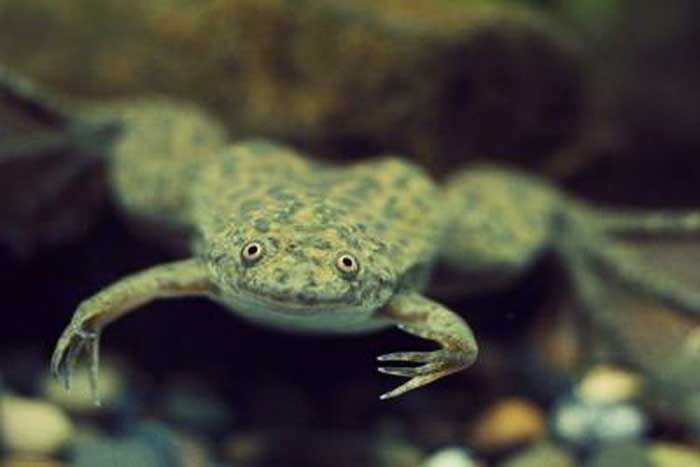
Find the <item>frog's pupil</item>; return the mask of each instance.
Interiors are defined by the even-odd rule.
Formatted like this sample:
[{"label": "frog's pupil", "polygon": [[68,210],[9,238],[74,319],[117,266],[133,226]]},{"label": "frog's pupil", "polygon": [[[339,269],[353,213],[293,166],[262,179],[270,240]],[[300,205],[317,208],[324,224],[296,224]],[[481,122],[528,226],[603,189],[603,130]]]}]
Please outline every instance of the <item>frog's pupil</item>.
[{"label": "frog's pupil", "polygon": [[348,268],[353,266],[353,262],[349,257],[345,257],[341,259],[344,266],[348,267]]},{"label": "frog's pupil", "polygon": [[252,245],[248,247],[248,253],[251,257],[252,256],[258,253],[258,248],[256,245]]}]

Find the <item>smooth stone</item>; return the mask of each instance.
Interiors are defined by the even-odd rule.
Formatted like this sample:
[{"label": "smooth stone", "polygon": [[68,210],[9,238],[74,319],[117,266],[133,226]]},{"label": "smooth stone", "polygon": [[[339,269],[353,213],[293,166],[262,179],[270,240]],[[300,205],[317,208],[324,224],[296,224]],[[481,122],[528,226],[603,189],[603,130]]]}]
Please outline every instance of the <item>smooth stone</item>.
[{"label": "smooth stone", "polygon": [[590,403],[606,403],[608,404],[626,402],[637,398],[641,393],[643,385],[643,381],[640,376],[630,371],[615,367],[606,365],[601,365],[593,368],[584,376],[575,389],[577,397],[584,401]]},{"label": "smooth stone", "polygon": [[120,467],[127,466],[150,467],[185,467],[186,465],[182,458],[183,453],[177,437],[174,433],[162,424],[155,422],[144,422],[126,435],[118,438],[108,438],[97,436],[86,436],[80,437],[75,440],[72,452],[72,467]]},{"label": "smooth stone", "polygon": [[177,433],[176,440],[181,455],[180,456],[182,460],[182,467],[211,467],[209,451],[207,447],[207,443],[203,440],[197,439],[191,436],[180,433]]},{"label": "smooth stone", "polygon": [[233,418],[232,411],[229,405],[213,391],[205,385],[194,382],[176,382],[166,392],[163,403],[165,417],[174,424],[194,431],[198,433],[202,432],[211,433],[224,432],[229,429]]},{"label": "smooth stone", "polygon": [[593,453],[585,464],[585,467],[654,467],[649,457],[647,447],[641,443],[634,442],[630,443],[614,444],[605,446]]},{"label": "smooth stone", "polygon": [[516,453],[501,463],[499,467],[576,467],[576,463],[572,455],[563,449],[547,442],[539,443]]},{"label": "smooth stone", "polygon": [[659,442],[651,444],[649,448],[649,456],[651,459],[654,467],[700,467],[700,450],[696,448],[674,443]]},{"label": "smooth stone", "polygon": [[478,418],[467,437],[467,445],[478,449],[493,450],[506,449],[522,443],[527,443],[543,439],[547,433],[545,417],[541,409],[531,401],[519,398],[510,398],[499,401],[485,410]]},{"label": "smooth stone", "polygon": [[588,403],[572,398],[560,403],[552,412],[552,421],[551,426],[555,434],[561,439],[580,447],[609,443],[618,443],[640,439],[647,430],[649,422],[645,414],[636,406],[629,404],[606,404]]},{"label": "smooth stone", "polygon": [[479,465],[468,450],[460,447],[448,447],[440,450],[429,456],[421,465],[421,467],[476,467]]},{"label": "smooth stone", "polygon": [[376,465],[382,467],[415,467],[420,465],[421,461],[425,456],[419,448],[408,442],[400,438],[388,437],[380,441],[375,449],[374,455],[376,459]]},{"label": "smooth stone", "polygon": [[241,433],[237,433],[228,437],[223,444],[223,455],[226,460],[231,462],[235,465],[255,465],[264,455],[267,446],[263,438],[254,434]]},{"label": "smooth stone", "polygon": [[5,458],[0,457],[0,466],[5,467],[66,467],[66,464],[60,462],[46,457],[30,455],[12,455],[12,456]]},{"label": "smooth stone", "polygon": [[93,396],[89,380],[89,369],[84,366],[80,366],[73,371],[70,389],[66,390],[63,381],[52,377],[48,373],[44,375],[41,386],[41,392],[45,398],[64,408],[70,412],[82,414],[90,414],[112,409],[118,405],[126,390],[126,383],[121,367],[104,358],[100,365],[98,386],[100,405],[97,405]]},{"label": "smooth stone", "polygon": [[44,455],[55,453],[66,445],[74,432],[73,424],[66,414],[59,408],[47,402],[7,395],[0,396],[0,442],[7,451],[15,453],[24,453]]}]

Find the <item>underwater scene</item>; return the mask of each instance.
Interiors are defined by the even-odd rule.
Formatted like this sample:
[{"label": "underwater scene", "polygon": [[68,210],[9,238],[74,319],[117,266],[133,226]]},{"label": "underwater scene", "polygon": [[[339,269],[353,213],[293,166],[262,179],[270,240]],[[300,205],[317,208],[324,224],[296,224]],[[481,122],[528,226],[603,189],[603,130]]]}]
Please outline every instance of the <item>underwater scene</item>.
[{"label": "underwater scene", "polygon": [[147,0],[0,0],[0,467],[700,467],[700,55],[700,3],[690,0]]}]

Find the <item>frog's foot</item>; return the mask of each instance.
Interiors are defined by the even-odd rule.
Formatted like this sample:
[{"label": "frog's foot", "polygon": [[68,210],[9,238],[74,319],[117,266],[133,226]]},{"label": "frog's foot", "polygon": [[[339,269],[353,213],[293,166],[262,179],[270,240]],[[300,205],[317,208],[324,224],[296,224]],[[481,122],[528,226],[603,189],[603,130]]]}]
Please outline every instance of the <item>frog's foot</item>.
[{"label": "frog's foot", "polygon": [[77,324],[71,323],[61,336],[58,342],[51,361],[51,372],[53,376],[59,379],[63,379],[66,390],[70,389],[73,372],[79,358],[84,351],[87,355],[89,360],[89,370],[90,368],[89,380],[93,399],[96,405],[100,405],[100,401],[97,383],[99,374],[99,346],[100,332],[98,331],[87,329],[81,324]]},{"label": "frog's foot", "polygon": [[380,362],[390,361],[418,363],[422,365],[414,366],[380,367],[379,371],[383,373],[410,378],[406,383],[380,396],[382,400],[396,397],[414,389],[421,387],[448,375],[468,367],[475,361],[479,350],[471,330],[461,318],[443,306],[413,292],[409,292],[395,297],[385,309],[382,316],[395,321],[398,328],[409,334],[438,343],[442,348],[432,351],[390,353],[377,358]]},{"label": "frog's foot", "polygon": [[417,352],[400,352],[381,355],[377,359],[382,362],[409,362],[422,363],[422,365],[410,367],[379,367],[378,371],[385,374],[410,378],[407,382],[380,396],[382,400],[396,397],[412,390],[428,384],[436,380],[467,367],[470,363],[467,355],[462,352],[456,352],[444,349],[435,351]]},{"label": "frog's foot", "polygon": [[111,322],[136,309],[141,305],[158,298],[208,295],[211,290],[207,269],[200,260],[195,258],[159,265],[128,276],[105,288],[79,306],[70,323],[59,339],[51,361],[51,370],[54,376],[63,378],[66,388],[70,388],[72,373],[81,354],[86,353],[89,360],[89,380],[95,404],[99,405],[97,386],[99,367],[99,344],[101,330]]}]

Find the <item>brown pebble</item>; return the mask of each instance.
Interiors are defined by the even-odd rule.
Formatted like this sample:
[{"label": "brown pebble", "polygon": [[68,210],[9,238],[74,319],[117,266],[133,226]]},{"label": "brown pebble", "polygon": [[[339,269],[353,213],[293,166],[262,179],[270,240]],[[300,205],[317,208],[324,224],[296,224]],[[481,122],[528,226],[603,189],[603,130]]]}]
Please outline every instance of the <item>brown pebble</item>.
[{"label": "brown pebble", "polygon": [[544,442],[525,449],[515,454],[498,466],[501,467],[576,467],[576,463],[571,454],[561,448],[550,443]]},{"label": "brown pebble", "polygon": [[541,409],[531,401],[520,398],[508,398],[500,401],[489,407],[480,415],[467,436],[467,444],[477,449],[492,450],[499,450],[542,439],[546,434],[546,423],[544,415]]},{"label": "brown pebble", "polygon": [[260,437],[253,434],[237,434],[229,437],[224,444],[223,451],[225,459],[235,464],[243,464],[254,463],[262,457],[265,451],[265,441]]},{"label": "brown pebble", "polygon": [[67,465],[52,459],[39,456],[21,455],[17,455],[4,458],[0,458],[0,467],[65,467]]}]

